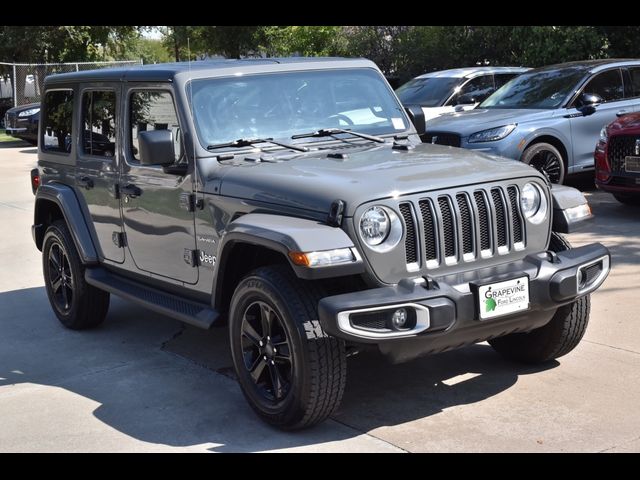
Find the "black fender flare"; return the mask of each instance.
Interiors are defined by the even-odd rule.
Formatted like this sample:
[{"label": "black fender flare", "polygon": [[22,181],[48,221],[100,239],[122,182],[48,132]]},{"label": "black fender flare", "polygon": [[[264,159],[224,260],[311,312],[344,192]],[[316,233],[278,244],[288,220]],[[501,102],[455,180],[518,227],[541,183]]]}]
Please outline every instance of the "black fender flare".
[{"label": "black fender flare", "polygon": [[79,255],[84,265],[97,264],[99,259],[98,254],[92,239],[78,200],[72,188],[66,185],[57,183],[50,183],[37,188],[34,212],[34,224],[32,228],[33,235],[37,248],[41,251],[46,228],[41,217],[42,202],[52,202],[59,208],[69,229]]},{"label": "black fender flare", "polygon": [[[214,280],[213,293],[215,299],[221,286],[227,265],[227,260],[234,245],[241,243],[263,247],[282,254],[297,276],[302,279],[311,280],[351,275],[364,273],[365,266],[361,256],[353,242],[346,232],[339,228],[330,226],[317,221],[280,215],[251,213],[242,216],[230,223],[219,244],[217,274]],[[289,252],[309,252],[338,249],[350,248],[354,256],[354,261],[349,263],[313,268],[295,265],[289,256]]]},{"label": "black fender flare", "polygon": [[588,201],[582,192],[575,188],[562,185],[553,184],[551,187],[552,207],[552,227],[553,231],[561,233],[572,233],[576,230],[578,225],[584,225],[584,222],[594,219],[589,208],[584,215],[577,218],[573,218],[565,213],[571,209],[575,209],[585,205],[588,207]]}]

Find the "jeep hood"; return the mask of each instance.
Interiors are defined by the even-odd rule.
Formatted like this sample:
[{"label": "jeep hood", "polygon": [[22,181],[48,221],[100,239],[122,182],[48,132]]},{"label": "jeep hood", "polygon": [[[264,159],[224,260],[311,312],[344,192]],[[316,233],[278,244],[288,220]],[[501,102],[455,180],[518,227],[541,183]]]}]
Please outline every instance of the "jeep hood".
[{"label": "jeep hood", "polygon": [[510,124],[518,124],[552,117],[555,111],[553,110],[527,109],[475,109],[467,111],[444,114],[427,122],[427,130],[432,131],[451,132],[460,134],[463,137],[467,137],[472,134],[477,132]]},{"label": "jeep hood", "polygon": [[[338,199],[345,201],[347,206],[346,215],[351,217],[358,206],[368,201],[460,186],[527,176],[542,177],[534,169],[517,161],[497,157],[470,150],[437,145],[421,144],[410,150],[396,150],[388,144],[379,146],[323,150],[299,154],[290,159],[276,162],[244,162],[223,168],[219,191],[220,195],[320,212],[329,212],[331,203]],[[205,186],[206,193],[217,194],[212,181]],[[346,158],[332,158],[327,155],[337,151],[346,154]]]}]

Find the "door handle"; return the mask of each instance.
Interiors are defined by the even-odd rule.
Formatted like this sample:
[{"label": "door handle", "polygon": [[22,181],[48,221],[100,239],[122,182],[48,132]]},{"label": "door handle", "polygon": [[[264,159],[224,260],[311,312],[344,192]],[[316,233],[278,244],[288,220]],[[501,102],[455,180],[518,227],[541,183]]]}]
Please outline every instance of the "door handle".
[{"label": "door handle", "polygon": [[631,111],[627,110],[621,110],[616,113],[617,118],[627,114],[631,113]]},{"label": "door handle", "polygon": [[141,195],[142,194],[142,190],[138,187],[132,184],[131,184],[121,187],[120,192],[125,195],[129,196],[131,198],[135,198]]},{"label": "door handle", "polygon": [[77,179],[77,183],[79,186],[84,188],[88,190],[94,187],[94,183],[92,179],[86,176],[84,176]]}]

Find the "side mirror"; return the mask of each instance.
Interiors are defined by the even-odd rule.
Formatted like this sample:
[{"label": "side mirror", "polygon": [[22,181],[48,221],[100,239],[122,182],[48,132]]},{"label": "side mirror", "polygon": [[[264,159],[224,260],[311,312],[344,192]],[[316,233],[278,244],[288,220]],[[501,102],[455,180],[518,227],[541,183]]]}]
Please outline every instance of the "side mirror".
[{"label": "side mirror", "polygon": [[426,125],[425,116],[421,106],[417,105],[410,105],[405,107],[405,110],[414,126],[416,130],[418,135],[422,137],[426,131]]},{"label": "side mirror", "polygon": [[138,139],[140,164],[149,166],[153,165],[166,166],[171,165],[175,163],[175,156],[172,130],[152,130],[139,132]]},{"label": "side mirror", "polygon": [[603,98],[596,94],[582,93],[578,99],[577,110],[581,112],[584,116],[588,116],[596,112],[596,106],[603,102]]}]

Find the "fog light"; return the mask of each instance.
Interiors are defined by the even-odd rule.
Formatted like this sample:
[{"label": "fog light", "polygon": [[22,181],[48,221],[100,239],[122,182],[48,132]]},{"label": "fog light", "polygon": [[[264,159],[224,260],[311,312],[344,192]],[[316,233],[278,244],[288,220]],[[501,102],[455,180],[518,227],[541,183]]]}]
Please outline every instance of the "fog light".
[{"label": "fog light", "polygon": [[393,314],[391,318],[392,327],[396,330],[400,330],[406,325],[408,318],[408,314],[406,308],[401,308],[396,310]]}]

